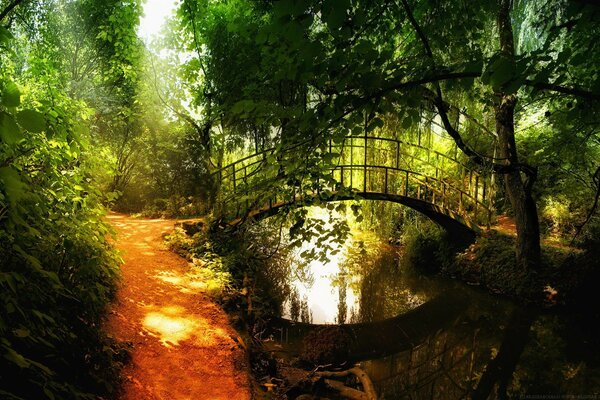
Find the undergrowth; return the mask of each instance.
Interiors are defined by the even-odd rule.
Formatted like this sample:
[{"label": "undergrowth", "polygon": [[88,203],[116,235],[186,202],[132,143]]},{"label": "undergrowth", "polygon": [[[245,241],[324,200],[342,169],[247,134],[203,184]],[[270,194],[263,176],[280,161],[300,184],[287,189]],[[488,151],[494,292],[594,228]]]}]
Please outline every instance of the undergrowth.
[{"label": "undergrowth", "polygon": [[585,287],[589,278],[594,276],[594,260],[597,246],[592,246],[587,242],[583,250],[562,245],[543,244],[542,249],[542,264],[538,271],[525,271],[517,267],[515,253],[515,237],[492,230],[484,232],[467,248],[459,249],[453,247],[451,241],[442,230],[431,223],[419,223],[405,224],[402,239],[407,260],[415,267],[424,272],[437,272],[458,278],[470,284],[485,287],[490,291],[544,306],[566,305],[578,303],[577,299],[581,297],[581,289]]},{"label": "undergrowth", "polygon": [[286,279],[290,268],[284,248],[274,253],[279,237],[277,224],[265,224],[254,226],[250,224],[242,229],[234,231],[227,227],[208,224],[210,227],[188,236],[183,229],[176,229],[174,233],[166,237],[166,242],[170,248],[191,262],[190,274],[200,273],[204,274],[208,286],[213,286],[212,293],[213,298],[220,302],[230,314],[237,314],[240,319],[254,319],[262,316],[281,315],[281,306],[291,290]]},{"label": "undergrowth", "polygon": [[[598,274],[593,266],[600,252],[599,234],[600,228],[594,223],[590,223],[578,238],[576,247],[565,244],[565,240],[558,242],[542,240],[542,263],[537,271],[525,271],[517,267],[515,253],[515,237],[495,230],[482,231],[473,243],[467,247],[461,246],[441,228],[430,220],[409,210],[405,210],[397,220],[399,237],[389,239],[402,245],[403,258],[410,266],[423,273],[438,273],[459,279],[471,285],[481,286],[494,293],[503,295],[546,306],[580,304],[584,292],[592,292],[589,282],[596,282]],[[583,302],[590,302],[588,298]]]},{"label": "undergrowth", "polygon": [[[119,368],[126,355],[102,332],[101,324],[105,309],[115,293],[119,259],[106,239],[112,232],[103,220],[104,214],[98,202],[98,194],[90,187],[84,199],[79,194],[78,174],[62,174],[57,171],[57,176],[49,173],[34,185],[22,179],[21,193],[15,193],[14,189],[0,183],[0,201],[8,199],[7,214],[0,221],[0,399],[96,399],[100,396],[112,396],[117,388]],[[11,196],[20,195],[19,203],[11,203]],[[50,182],[60,190],[50,188]]]},{"label": "undergrowth", "polygon": [[201,290],[215,300],[222,303],[227,303],[234,292],[233,287],[233,279],[226,263],[226,259],[213,250],[211,242],[207,237],[205,231],[201,231],[189,237],[182,228],[178,227],[169,235],[165,236],[165,242],[171,250],[190,261],[190,268],[187,274],[190,278],[201,282]]}]

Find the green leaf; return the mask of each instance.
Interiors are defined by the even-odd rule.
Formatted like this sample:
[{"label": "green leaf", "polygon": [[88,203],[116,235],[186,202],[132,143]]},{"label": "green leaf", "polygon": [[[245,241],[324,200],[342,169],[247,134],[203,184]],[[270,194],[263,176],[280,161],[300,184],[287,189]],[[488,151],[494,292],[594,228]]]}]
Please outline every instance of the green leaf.
[{"label": "green leaf", "polygon": [[12,349],[11,348],[7,348],[7,352],[4,354],[4,358],[20,367],[21,368],[29,368],[30,364],[23,356]]},{"label": "green leaf", "polygon": [[328,26],[332,30],[336,30],[342,27],[343,23],[347,18],[347,11],[350,7],[350,2],[347,0],[324,0],[323,5],[323,13],[324,19]]},{"label": "green leaf", "polygon": [[24,137],[19,127],[16,123],[12,115],[5,112],[0,112],[0,139],[5,142],[9,144],[13,144],[19,141],[24,138]]},{"label": "green leaf", "polygon": [[22,198],[25,193],[25,189],[26,185],[22,181],[18,171],[11,167],[2,167],[0,170],[0,180],[3,184],[4,190],[11,204],[15,205],[14,204]]},{"label": "green leaf", "polygon": [[381,128],[385,125],[384,121],[380,118],[374,118],[369,124],[367,128],[367,131],[370,132],[374,131],[376,129]]},{"label": "green leaf", "polygon": [[29,132],[38,133],[43,131],[46,126],[46,122],[44,116],[40,113],[34,110],[28,109],[19,112],[16,116],[18,123]]},{"label": "green leaf", "polygon": [[10,31],[3,26],[0,25],[0,45],[2,44],[6,44],[11,40],[13,39],[13,36]]},{"label": "green leaf", "polygon": [[483,68],[483,61],[481,60],[472,60],[463,65],[462,71],[467,72],[481,73],[481,72]]},{"label": "green leaf", "polygon": [[21,94],[19,89],[15,83],[9,81],[5,86],[2,95],[2,104],[7,107],[15,107],[19,106],[21,102],[20,99]]},{"label": "green leaf", "polygon": [[21,338],[28,337],[30,334],[29,330],[25,329],[17,329],[13,331],[13,334],[17,337]]},{"label": "green leaf", "polygon": [[482,78],[482,81],[491,85],[494,90],[500,90],[502,86],[514,79],[517,71],[516,68],[516,64],[514,59],[501,55],[497,55],[492,58]]}]

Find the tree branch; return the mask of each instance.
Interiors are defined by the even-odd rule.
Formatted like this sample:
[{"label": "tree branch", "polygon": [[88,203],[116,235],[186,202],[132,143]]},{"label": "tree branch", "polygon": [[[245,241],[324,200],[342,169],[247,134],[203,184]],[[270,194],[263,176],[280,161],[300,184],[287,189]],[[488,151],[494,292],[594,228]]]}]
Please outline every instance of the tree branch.
[{"label": "tree branch", "polygon": [[154,77],[154,81],[153,81],[156,93],[161,103],[171,110],[171,111],[191,125],[196,132],[201,135],[202,145],[207,152],[208,157],[207,158],[210,168],[217,168],[211,157],[210,134],[210,129],[211,125],[208,121],[204,126],[199,125],[196,120],[186,113],[179,110],[165,100],[158,85],[158,81],[156,72],[156,68],[154,64],[154,57],[151,55],[151,63]]},{"label": "tree branch", "polygon": [[10,4],[9,3],[1,13],[0,11],[0,22],[16,7],[25,0],[13,0]]},{"label": "tree branch", "polygon": [[562,86],[549,83],[539,82],[534,81],[526,79],[524,81],[524,85],[529,86],[535,88],[539,90],[545,90],[552,91],[560,93],[584,98],[592,100],[600,100],[600,94],[587,91],[583,89],[575,87],[575,88],[564,87]]},{"label": "tree branch", "polygon": [[[530,179],[527,180],[532,184],[537,176],[537,169],[525,164],[518,163],[508,164],[501,164],[490,162],[488,157],[480,154],[465,143],[461,135],[453,126],[449,119],[447,111],[449,107],[444,100],[439,83],[440,79],[433,81],[436,91],[436,95],[433,100],[442,121],[444,128],[454,141],[459,149],[477,165],[484,167],[490,167],[496,173],[506,174],[516,170],[524,172]],[[406,0],[401,0],[408,18],[417,34],[422,42],[427,54],[431,59],[435,68],[435,62],[431,48],[425,35],[415,19],[409,6]],[[460,74],[464,77],[480,77],[480,73],[466,72]],[[456,78],[455,74],[448,74],[452,76],[446,79],[452,79]]]},{"label": "tree branch", "polygon": [[593,181],[596,187],[596,191],[593,204],[589,211],[587,216],[583,223],[577,226],[577,230],[571,241],[571,245],[575,241],[577,237],[582,231],[585,226],[591,219],[597,210],[600,199],[600,165],[596,170],[593,176]]},{"label": "tree branch", "polygon": [[379,97],[389,92],[396,90],[408,89],[420,86],[428,83],[439,84],[439,82],[448,80],[477,78],[481,76],[481,73],[477,72],[447,72],[436,75],[425,77],[412,81],[404,82],[389,86],[380,90],[374,95],[370,97]]}]

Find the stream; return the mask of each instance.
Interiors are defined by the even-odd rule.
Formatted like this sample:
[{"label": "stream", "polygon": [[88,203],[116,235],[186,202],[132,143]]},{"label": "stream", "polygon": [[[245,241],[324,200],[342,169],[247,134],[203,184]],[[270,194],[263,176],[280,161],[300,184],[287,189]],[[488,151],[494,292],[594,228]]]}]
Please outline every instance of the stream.
[{"label": "stream", "polygon": [[327,262],[317,261],[305,262],[297,255],[315,245],[309,242],[288,257],[291,267],[285,279],[291,289],[281,305],[281,318],[274,322],[269,339],[279,346],[278,356],[291,359],[302,353],[308,345],[305,339],[316,329],[338,326],[340,334],[352,338],[345,347],[350,353],[344,355],[351,362],[357,362],[372,380],[381,399],[418,399],[509,398],[565,398],[569,395],[578,398],[600,398],[600,338],[591,315],[583,310],[579,313],[533,310],[482,289],[439,275],[425,274],[415,270],[406,259],[403,246],[388,244],[388,238],[382,238],[371,232],[353,230],[352,235],[344,244],[335,246]]}]

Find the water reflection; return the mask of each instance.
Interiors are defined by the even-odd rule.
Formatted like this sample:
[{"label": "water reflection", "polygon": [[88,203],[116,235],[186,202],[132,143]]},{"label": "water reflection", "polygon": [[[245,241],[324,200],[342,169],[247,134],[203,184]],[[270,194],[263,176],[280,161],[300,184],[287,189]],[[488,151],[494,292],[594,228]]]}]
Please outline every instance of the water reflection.
[{"label": "water reflection", "polygon": [[[299,255],[315,247],[315,241],[307,241],[297,250],[290,254],[288,261],[291,265],[288,281],[291,288],[290,293],[283,305],[283,317],[296,321],[316,323],[335,323],[366,322],[389,318],[415,308],[431,298],[432,294],[439,292],[434,279],[425,278],[413,272],[409,265],[401,262],[401,248],[383,243],[375,233],[352,228],[351,235],[344,244],[327,242],[331,249],[327,253],[328,261],[312,260],[308,263]],[[311,208],[310,218],[328,218],[330,214],[318,208]],[[334,218],[350,218],[347,216],[334,213]]]},{"label": "water reflection", "polygon": [[[317,323],[345,323],[354,341],[349,343],[354,353],[346,356],[350,362],[358,361],[373,381],[381,399],[495,399],[549,396],[600,396],[600,334],[592,328],[596,321],[584,315],[550,313],[528,310],[523,306],[449,279],[419,274],[404,261],[401,247],[389,245],[373,234],[355,231],[352,238],[340,247],[340,254],[327,263],[312,262],[302,273],[290,272],[288,279],[293,289],[286,300],[283,316],[298,321]],[[315,326],[278,321],[270,337],[275,340],[273,347],[278,357],[292,360],[300,357],[308,344],[302,339],[315,330]],[[396,316],[401,332],[419,331],[415,337],[410,334],[391,337],[389,343],[382,343],[381,321]],[[369,351],[386,345],[391,352],[382,351],[378,356],[369,356]],[[445,313],[452,316],[450,324],[434,324]],[[297,258],[291,261],[291,271],[302,269],[301,260]],[[460,296],[444,297],[443,293],[460,293]],[[410,341],[404,348],[402,341]],[[421,313],[421,318],[410,317]]]}]

